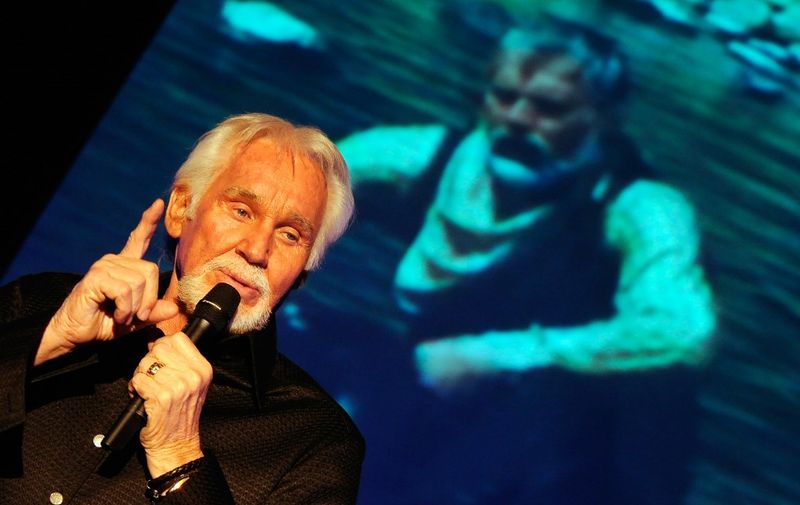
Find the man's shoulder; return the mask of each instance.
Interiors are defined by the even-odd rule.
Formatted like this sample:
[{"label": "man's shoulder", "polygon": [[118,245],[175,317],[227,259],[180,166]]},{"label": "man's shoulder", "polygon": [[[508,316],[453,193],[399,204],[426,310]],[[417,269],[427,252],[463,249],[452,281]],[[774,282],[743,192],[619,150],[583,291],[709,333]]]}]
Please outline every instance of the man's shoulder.
[{"label": "man's shoulder", "polygon": [[693,249],[697,243],[699,230],[693,205],[682,192],[666,183],[641,179],[631,184],[620,193],[607,209],[606,220],[606,235],[612,242],[627,243],[639,250],[664,250],[671,247],[687,250]]},{"label": "man's shoulder", "polygon": [[691,205],[686,196],[676,188],[664,182],[648,179],[639,179],[633,181],[618,193],[610,206],[618,211],[624,211],[635,214],[654,212],[665,213],[681,210],[685,212],[690,211]]},{"label": "man's shoulder", "polygon": [[282,353],[278,353],[273,372],[273,386],[270,390],[269,396],[272,400],[282,403],[284,407],[298,414],[309,423],[323,428],[334,438],[348,437],[356,440],[363,445],[363,438],[356,424],[347,412],[311,374]]}]

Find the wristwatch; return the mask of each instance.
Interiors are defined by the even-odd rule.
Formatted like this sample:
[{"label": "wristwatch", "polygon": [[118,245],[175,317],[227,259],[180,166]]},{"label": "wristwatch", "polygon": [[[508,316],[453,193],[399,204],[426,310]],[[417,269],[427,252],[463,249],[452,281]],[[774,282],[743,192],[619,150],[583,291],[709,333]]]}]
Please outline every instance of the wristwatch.
[{"label": "wristwatch", "polygon": [[148,480],[146,485],[145,496],[153,503],[155,503],[165,496],[181,489],[194,473],[198,471],[203,462],[202,457],[178,467],[156,478]]}]

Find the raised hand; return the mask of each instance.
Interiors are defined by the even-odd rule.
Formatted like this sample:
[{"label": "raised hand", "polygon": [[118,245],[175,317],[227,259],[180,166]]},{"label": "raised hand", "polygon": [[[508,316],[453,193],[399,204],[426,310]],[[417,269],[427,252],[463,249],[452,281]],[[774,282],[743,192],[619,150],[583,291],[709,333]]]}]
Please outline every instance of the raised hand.
[{"label": "raised hand", "polygon": [[108,340],[129,332],[139,326],[160,322],[176,315],[178,311],[177,305],[171,302],[158,299],[158,267],[155,263],[142,259],[158,226],[165,205],[162,199],[157,199],[143,214],[138,224],[131,233],[123,249],[117,254],[107,254],[94,263],[84,277],[75,287],[48,324],[36,356],[35,365],[71,351],[79,345],[96,340]]}]

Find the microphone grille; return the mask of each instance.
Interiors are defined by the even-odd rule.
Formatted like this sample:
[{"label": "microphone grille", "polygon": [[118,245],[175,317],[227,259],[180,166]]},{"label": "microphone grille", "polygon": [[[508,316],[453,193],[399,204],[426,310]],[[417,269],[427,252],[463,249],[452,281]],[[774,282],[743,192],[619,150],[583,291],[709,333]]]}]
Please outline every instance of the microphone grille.
[{"label": "microphone grille", "polygon": [[237,290],[227,283],[217,283],[197,304],[193,316],[208,320],[218,332],[224,330],[235,313],[240,302],[241,297]]}]

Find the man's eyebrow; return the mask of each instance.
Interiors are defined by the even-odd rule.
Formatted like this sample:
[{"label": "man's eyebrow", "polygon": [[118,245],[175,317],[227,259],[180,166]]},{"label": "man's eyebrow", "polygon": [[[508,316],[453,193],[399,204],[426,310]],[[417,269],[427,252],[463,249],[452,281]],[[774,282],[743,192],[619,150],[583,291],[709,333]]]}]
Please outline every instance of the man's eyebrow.
[{"label": "man's eyebrow", "polygon": [[249,190],[238,186],[232,186],[224,191],[224,195],[231,197],[235,197],[251,201],[258,204],[263,204],[264,202],[263,198]]},{"label": "man's eyebrow", "polygon": [[[234,197],[249,201],[257,205],[264,206],[265,202],[263,198],[257,194],[245,188],[237,186],[232,186],[224,191],[225,196]],[[314,236],[315,227],[311,221],[298,213],[293,212],[287,221],[302,233],[310,237]]]},{"label": "man's eyebrow", "polygon": [[298,228],[301,233],[309,237],[313,237],[315,228],[313,224],[310,220],[299,214],[293,213],[290,219],[290,223],[297,228]]}]

